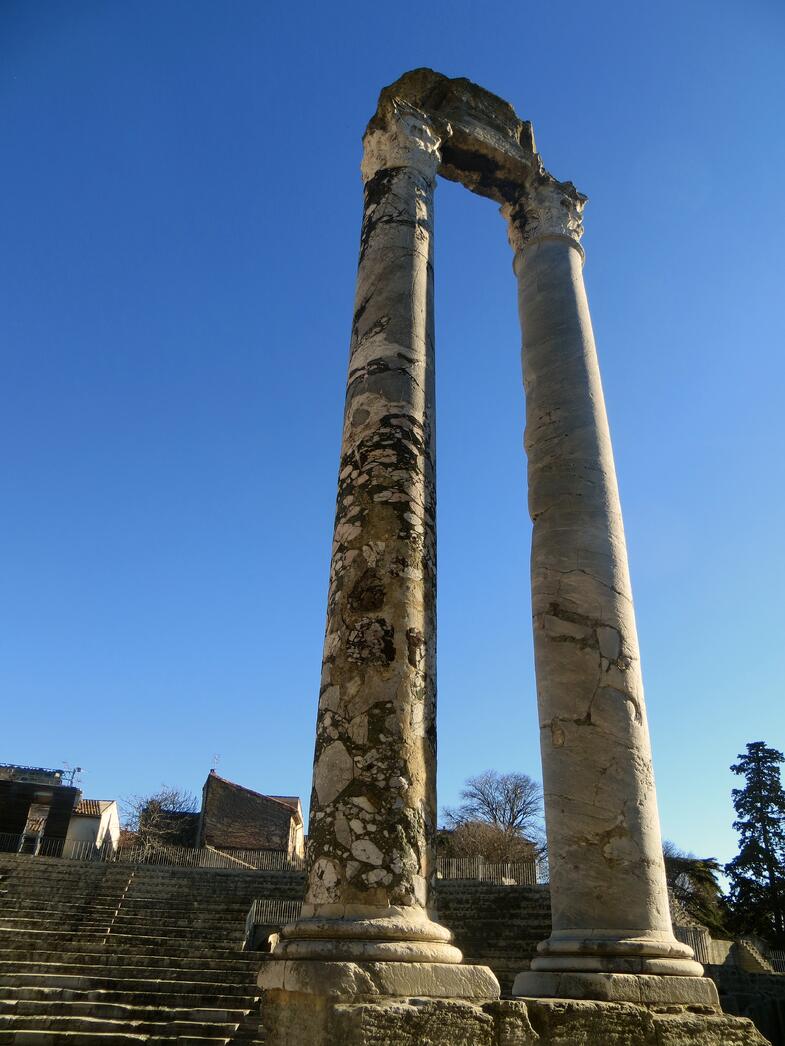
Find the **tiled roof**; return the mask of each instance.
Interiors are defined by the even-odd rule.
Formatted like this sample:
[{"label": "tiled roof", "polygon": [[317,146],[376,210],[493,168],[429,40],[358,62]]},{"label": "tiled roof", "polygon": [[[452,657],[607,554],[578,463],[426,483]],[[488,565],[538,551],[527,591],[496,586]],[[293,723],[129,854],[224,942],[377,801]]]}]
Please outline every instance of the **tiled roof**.
[{"label": "tiled roof", "polygon": [[212,846],[245,849],[263,849],[288,850],[292,820],[299,820],[294,797],[279,798],[262,794],[222,778],[212,770],[207,779],[203,792],[201,842]]},{"label": "tiled roof", "polygon": [[110,801],[88,799],[81,798],[77,803],[73,812],[74,816],[100,817],[105,810],[113,803]]},{"label": "tiled roof", "polygon": [[289,807],[296,812],[299,812],[300,808],[300,799],[296,796],[290,796],[270,795],[269,798],[274,799],[279,802],[280,802]]}]

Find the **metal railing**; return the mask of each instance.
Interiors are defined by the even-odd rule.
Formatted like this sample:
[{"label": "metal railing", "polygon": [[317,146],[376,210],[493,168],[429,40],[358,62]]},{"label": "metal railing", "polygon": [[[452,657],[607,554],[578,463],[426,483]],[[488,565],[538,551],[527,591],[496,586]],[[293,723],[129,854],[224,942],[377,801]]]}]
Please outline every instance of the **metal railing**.
[{"label": "metal railing", "polygon": [[436,863],[437,878],[449,880],[470,880],[487,882],[497,885],[536,885],[543,880],[538,874],[538,868],[536,860],[498,863],[489,861],[482,857],[449,858],[438,857]]},{"label": "metal railing", "polygon": [[767,957],[775,972],[778,973],[785,973],[785,949],[769,949],[766,957]]},{"label": "metal railing", "polygon": [[302,905],[302,900],[270,898],[259,898],[252,903],[246,918],[244,941],[244,950],[265,950],[269,947],[268,940],[272,933],[277,933],[282,926],[295,920],[299,917]]},{"label": "metal railing", "polygon": [[289,856],[283,851],[238,849],[234,848],[218,849],[213,847],[193,848],[156,843],[127,845],[114,848],[109,842],[99,847],[93,843],[44,838],[36,841],[35,849],[26,850],[21,848],[26,836],[0,833],[0,853],[17,853],[21,856],[55,857],[70,860],[95,862],[201,868],[216,868],[239,871],[301,872],[305,866],[304,859],[295,855]]},{"label": "metal railing", "polygon": [[712,962],[711,939],[710,933],[707,928],[681,925],[674,925],[673,930],[677,940],[688,945],[692,948],[696,961],[705,964]]},{"label": "metal railing", "polygon": [[[113,847],[110,841],[99,847],[90,842],[67,842],[63,840],[43,838],[37,841],[37,851],[27,851],[29,856],[59,857],[68,860],[199,868],[218,868],[240,871],[298,872],[305,870],[305,859],[282,851],[212,847],[194,848],[151,842]],[[450,858],[438,857],[436,861],[436,876],[441,879],[482,881],[498,885],[535,885],[548,881],[545,866],[534,860],[511,862],[493,862],[481,857]],[[25,837],[20,835],[0,834],[0,852],[25,853],[20,848]]]}]

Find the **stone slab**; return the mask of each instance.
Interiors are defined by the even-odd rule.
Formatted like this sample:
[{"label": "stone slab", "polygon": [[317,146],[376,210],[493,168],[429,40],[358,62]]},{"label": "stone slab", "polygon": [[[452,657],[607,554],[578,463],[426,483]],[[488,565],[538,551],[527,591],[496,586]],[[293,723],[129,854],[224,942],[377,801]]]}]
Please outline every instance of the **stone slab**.
[{"label": "stone slab", "polygon": [[[757,1031],[751,1021],[713,1012],[697,1012],[700,1008],[674,1006],[649,1008],[629,1003],[615,1003],[581,1000],[527,1000],[524,1004],[526,1011],[526,1019],[537,1036],[533,1040],[521,1039],[521,1043],[533,1042],[540,1046],[766,1046],[767,1041]],[[496,1003],[497,1026],[507,1006],[515,1004]],[[517,1046],[517,1039],[499,1037],[499,1046]]]},{"label": "stone slab", "polygon": [[563,973],[544,971],[524,971],[515,978],[512,996],[536,999],[582,999],[621,1003],[626,1002],[647,1005],[696,1005],[719,1010],[720,1006],[717,990],[713,981],[706,977],[688,977],[661,975],[569,972]]},{"label": "stone slab", "polygon": [[482,1005],[464,1000],[410,999],[378,999],[374,1001],[353,1002],[330,1000],[323,997],[274,992],[271,1006],[266,1003],[263,1009],[267,1046],[766,1046],[766,1041],[747,1019],[677,1006],[648,1008],[634,1004],[578,1000],[538,1000],[493,1002]]},{"label": "stone slab", "polygon": [[487,1000],[498,999],[500,991],[497,979],[488,967],[462,964],[383,962],[325,962],[309,960],[270,960],[262,964],[257,983],[262,990],[353,999],[380,996],[404,998],[412,997]]}]

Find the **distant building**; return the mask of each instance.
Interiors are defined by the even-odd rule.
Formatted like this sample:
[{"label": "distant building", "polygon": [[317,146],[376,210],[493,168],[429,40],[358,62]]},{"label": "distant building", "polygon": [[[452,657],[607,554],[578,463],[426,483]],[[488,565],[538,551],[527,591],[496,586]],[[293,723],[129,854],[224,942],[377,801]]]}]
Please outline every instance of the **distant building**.
[{"label": "distant building", "polygon": [[120,832],[119,812],[117,802],[112,800],[96,800],[80,798],[74,807],[66,836],[65,854],[70,856],[69,849],[76,851],[81,845],[82,849],[91,845],[97,848],[116,850],[119,844]]},{"label": "distant building", "polygon": [[284,852],[290,857],[304,856],[304,831],[302,807],[298,796],[271,796],[262,794],[222,778],[211,769],[202,791],[202,805],[199,817],[196,845],[222,849],[271,850]]},{"label": "distant building", "polygon": [[92,842],[97,848],[108,843],[114,848],[119,838],[119,819],[115,801],[82,800],[80,789],[65,781],[74,775],[63,769],[52,769],[11,764],[0,764],[0,850],[59,856],[72,848],[71,843]]}]

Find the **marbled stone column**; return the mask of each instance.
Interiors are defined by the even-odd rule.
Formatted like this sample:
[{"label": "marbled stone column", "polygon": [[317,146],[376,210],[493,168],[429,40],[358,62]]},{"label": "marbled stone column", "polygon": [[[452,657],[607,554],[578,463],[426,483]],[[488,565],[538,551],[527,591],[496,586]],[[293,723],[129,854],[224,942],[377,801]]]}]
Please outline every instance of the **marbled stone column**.
[{"label": "marbled stone column", "polygon": [[[703,969],[672,933],[625,541],[614,462],[591,323],[582,274],[581,213],[585,199],[570,185],[543,176],[515,208],[505,208],[515,260],[522,328],[530,514],[534,524],[531,566],[535,656],[554,930],[532,963],[532,971],[594,971],[699,976]],[[542,988],[555,982],[527,973],[517,978],[515,994],[560,994]]]},{"label": "marbled stone column", "polygon": [[397,102],[371,122],[364,141],[365,204],[350,355],[318,721],[308,844],[308,886],[301,919],[283,930],[276,957],[459,963],[462,954],[450,944],[451,933],[429,918],[429,882],[433,874],[436,819],[435,767],[435,567],[433,256],[433,198],[441,136],[423,113]]}]

